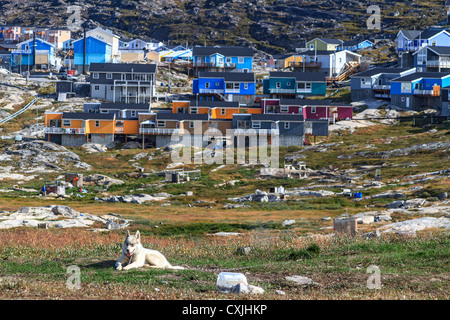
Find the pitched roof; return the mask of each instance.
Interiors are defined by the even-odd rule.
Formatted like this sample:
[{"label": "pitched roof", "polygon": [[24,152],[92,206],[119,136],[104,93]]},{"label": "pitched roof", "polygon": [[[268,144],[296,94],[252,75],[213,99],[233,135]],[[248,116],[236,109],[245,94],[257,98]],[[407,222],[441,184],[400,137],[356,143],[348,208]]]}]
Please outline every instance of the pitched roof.
[{"label": "pitched roof", "polygon": [[226,81],[233,81],[250,82],[254,82],[255,78],[254,73],[250,72],[199,72],[198,74],[198,78],[222,78]]},{"label": "pitched roof", "polygon": [[243,47],[223,46],[219,47],[207,46],[206,47],[196,46],[197,47],[193,47],[193,55],[196,56],[209,56],[213,54],[217,53],[221,54],[225,56],[243,56],[252,57],[253,55],[253,51],[251,48]]},{"label": "pitched roof", "polygon": [[419,36],[415,38],[425,39],[428,39],[433,37],[438,34],[446,30],[442,29],[431,29],[429,30],[428,30],[421,32]]},{"label": "pitched roof", "polygon": [[114,120],[116,114],[112,113],[95,113],[75,112],[63,112],[62,115],[62,119],[66,119],[87,120]]},{"label": "pitched roof", "polygon": [[352,77],[370,77],[379,74],[383,73],[390,74],[400,74],[404,72],[413,69],[411,68],[375,68],[368,70],[352,75]]},{"label": "pitched roof", "polygon": [[279,105],[282,106],[326,106],[337,107],[335,106],[344,107],[352,107],[352,105],[350,104],[338,103],[332,103],[331,100],[323,99],[280,99],[279,101]]},{"label": "pitched roof", "polygon": [[291,122],[298,121],[304,121],[304,119],[303,115],[295,114],[252,114],[252,120],[255,121],[274,121],[272,122],[281,121],[287,121]]},{"label": "pitched roof", "polygon": [[121,110],[150,110],[150,108],[149,104],[145,104],[139,103],[141,104],[135,103],[101,103],[99,109]]},{"label": "pitched roof", "polygon": [[402,77],[396,78],[391,80],[391,82],[398,82],[407,81],[407,82],[423,78],[436,79],[441,79],[450,76],[450,73],[442,72],[416,72]]},{"label": "pitched roof", "polygon": [[178,113],[162,112],[158,112],[156,115],[156,119],[159,120],[171,120],[184,121],[182,120],[191,121],[197,120],[202,121],[208,121],[208,115],[206,114],[198,114]]},{"label": "pitched roof", "polygon": [[203,107],[218,108],[216,107],[225,108],[238,108],[239,106],[239,102],[235,101],[196,101],[195,100],[188,102],[190,103],[190,107]]},{"label": "pitched roof", "polygon": [[416,38],[420,35],[422,31],[416,30],[402,30],[398,31],[401,32],[406,39],[412,40]]},{"label": "pitched roof", "polygon": [[141,64],[109,63],[90,63],[90,72],[126,72],[147,73],[156,73],[156,64]]},{"label": "pitched roof", "polygon": [[434,52],[439,55],[443,56],[450,55],[450,47],[436,46],[427,46],[426,48]]},{"label": "pitched roof", "polygon": [[269,78],[295,78],[296,81],[305,81],[320,82],[324,82],[326,81],[325,76],[325,74],[321,72],[270,72],[269,74]]},{"label": "pitched roof", "polygon": [[323,38],[317,38],[320,40],[328,44],[335,44],[340,45],[344,42],[343,41],[339,39]]}]

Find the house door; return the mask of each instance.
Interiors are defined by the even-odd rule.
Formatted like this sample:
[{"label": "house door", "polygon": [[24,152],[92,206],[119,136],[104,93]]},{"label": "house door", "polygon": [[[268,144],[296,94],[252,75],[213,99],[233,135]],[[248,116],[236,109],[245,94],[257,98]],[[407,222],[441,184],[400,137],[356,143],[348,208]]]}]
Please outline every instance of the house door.
[{"label": "house door", "polygon": [[406,97],[406,108],[410,108],[410,97]]}]

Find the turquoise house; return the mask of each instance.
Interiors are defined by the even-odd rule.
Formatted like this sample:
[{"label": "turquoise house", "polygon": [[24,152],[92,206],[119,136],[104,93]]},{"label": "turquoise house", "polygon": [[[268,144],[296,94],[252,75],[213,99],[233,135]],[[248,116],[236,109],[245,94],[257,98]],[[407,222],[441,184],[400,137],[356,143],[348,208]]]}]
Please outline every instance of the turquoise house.
[{"label": "turquoise house", "polygon": [[273,98],[300,98],[304,96],[324,96],[326,93],[326,81],[325,74],[321,72],[269,72],[269,78],[263,80],[263,94],[268,94]]}]

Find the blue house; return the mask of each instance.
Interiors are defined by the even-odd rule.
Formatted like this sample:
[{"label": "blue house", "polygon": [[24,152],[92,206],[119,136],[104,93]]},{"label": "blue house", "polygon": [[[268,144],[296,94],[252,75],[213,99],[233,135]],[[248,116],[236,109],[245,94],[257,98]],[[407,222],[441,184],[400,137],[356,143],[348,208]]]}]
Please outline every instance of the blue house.
[{"label": "blue house", "polygon": [[414,73],[391,80],[391,104],[408,109],[419,110],[426,108],[433,108],[440,109],[441,104],[442,88],[450,86],[450,73],[436,72],[416,72]]},{"label": "blue house", "polygon": [[374,43],[368,40],[348,40],[350,41],[345,41],[341,46],[337,47],[337,51],[347,50],[353,52],[358,50],[363,49],[370,47],[371,47],[375,44]]},{"label": "blue house", "polygon": [[407,30],[400,30],[397,35],[397,52],[414,52],[426,46],[450,46],[450,34],[447,30],[443,29],[435,29],[431,28],[425,31]]},{"label": "blue house", "polygon": [[38,38],[34,39],[36,40],[31,39],[17,44],[17,49],[11,51],[11,68],[16,70],[23,71],[27,70],[26,68],[36,65],[37,68],[47,69],[55,65],[55,47],[54,45],[43,40]]},{"label": "blue house", "polygon": [[[89,36],[84,40],[84,38],[79,39],[73,42],[74,54],[74,62],[76,71],[80,73],[83,72],[83,60],[85,62],[87,72],[91,63],[107,63],[111,62],[112,58],[112,48],[111,44],[105,42],[95,37]],[[84,42],[86,43],[86,55],[84,58]]]},{"label": "blue house", "polygon": [[358,101],[375,98],[389,99],[391,90],[391,80],[397,78],[405,76],[416,72],[416,68],[374,68],[352,75],[351,78],[351,97],[352,101]]},{"label": "blue house", "polygon": [[199,72],[198,78],[193,80],[193,94],[199,94],[199,101],[206,100],[238,101],[243,104],[250,103],[254,99],[256,91],[255,77],[253,73],[233,72]]},{"label": "blue house", "polygon": [[195,75],[197,75],[199,71],[212,71],[219,72],[223,71],[242,72],[252,72],[253,58],[253,50],[249,48],[225,46],[219,47],[206,46],[204,47],[197,46],[192,49],[193,65],[195,71]]}]

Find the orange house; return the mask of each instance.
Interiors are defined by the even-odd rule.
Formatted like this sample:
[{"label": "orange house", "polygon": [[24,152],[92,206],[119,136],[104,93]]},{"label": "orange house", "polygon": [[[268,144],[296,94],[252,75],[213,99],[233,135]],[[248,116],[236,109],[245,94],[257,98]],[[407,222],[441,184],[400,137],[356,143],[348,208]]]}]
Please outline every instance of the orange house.
[{"label": "orange house", "polygon": [[68,146],[80,146],[88,142],[96,143],[106,145],[114,141],[114,137],[116,124],[115,114],[89,113],[62,113],[45,113],[45,127],[44,131],[47,140],[53,142]]}]

